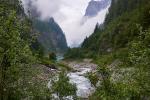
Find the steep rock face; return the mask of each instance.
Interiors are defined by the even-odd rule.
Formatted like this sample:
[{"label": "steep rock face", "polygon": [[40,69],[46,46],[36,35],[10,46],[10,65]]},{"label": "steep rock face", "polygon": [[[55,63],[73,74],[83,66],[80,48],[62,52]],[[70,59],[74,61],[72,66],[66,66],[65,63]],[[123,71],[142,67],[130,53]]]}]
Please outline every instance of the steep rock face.
[{"label": "steep rock face", "polygon": [[96,16],[98,13],[99,12],[109,6],[107,5],[110,5],[111,1],[112,0],[98,0],[100,1],[91,0],[89,3],[85,13],[85,16],[92,17]]},{"label": "steep rock face", "polygon": [[65,35],[64,34],[62,30],[58,24],[57,24],[53,18],[45,19],[47,20],[42,20],[40,19],[41,15],[41,14],[34,5],[32,1],[33,0],[28,0],[28,3],[26,5],[26,9],[30,10],[29,11],[29,13],[27,13],[32,21],[33,25],[33,30],[34,30],[38,33],[39,33],[37,40],[41,45],[43,48],[45,54],[48,54],[49,52],[64,53],[68,48]]},{"label": "steep rock face", "polygon": [[59,26],[54,20],[55,19],[51,18],[47,21],[42,21],[38,19],[34,19],[33,22],[33,27],[36,28],[34,29],[40,33],[40,35],[38,37],[38,41],[40,42],[43,47],[46,54],[52,51],[55,52],[62,53],[66,51],[68,47],[67,48],[67,44],[65,36],[63,32]]}]

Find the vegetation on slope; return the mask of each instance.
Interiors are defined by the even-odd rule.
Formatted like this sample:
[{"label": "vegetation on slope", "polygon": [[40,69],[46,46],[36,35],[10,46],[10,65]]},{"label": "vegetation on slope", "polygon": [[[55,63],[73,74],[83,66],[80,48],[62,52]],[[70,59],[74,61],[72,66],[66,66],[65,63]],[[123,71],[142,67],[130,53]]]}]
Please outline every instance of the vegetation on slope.
[{"label": "vegetation on slope", "polygon": [[40,80],[38,80],[37,75],[38,74],[40,70],[38,68],[34,68],[34,66],[33,66],[37,61],[35,56],[33,56],[33,53],[30,47],[31,47],[32,41],[32,36],[28,33],[31,33],[31,28],[29,20],[26,18],[24,13],[19,1],[18,0],[14,0],[8,1],[6,0],[1,2],[0,5],[0,54],[0,99],[3,100],[17,100],[26,98],[33,99],[44,96],[49,98],[47,88],[46,90],[45,83]]},{"label": "vegetation on slope", "polygon": [[150,68],[149,64],[150,58],[150,10],[150,4],[149,0],[112,0],[112,4],[106,17],[103,28],[96,26],[94,33],[90,37],[85,39],[81,47],[82,48],[76,48],[76,52],[74,52],[74,49],[70,50],[66,55],[66,57],[75,58],[84,58],[89,57],[93,58],[95,63],[99,65],[97,74],[101,85],[97,86],[97,91],[89,98],[92,100],[96,100],[100,99],[105,100],[127,100],[125,99],[134,100],[144,100],[142,99],[149,100],[150,82],[148,78],[150,75]]},{"label": "vegetation on slope", "polygon": [[31,21],[33,22],[33,27],[35,31],[36,29],[36,31],[41,33],[38,35],[38,39],[37,39],[40,44],[42,45],[44,52],[44,54],[48,55],[49,52],[63,53],[68,49],[66,39],[64,34],[62,30],[59,25],[55,22],[53,18],[48,19],[50,20],[43,21],[37,18],[35,18]]},{"label": "vegetation on slope", "polygon": [[[51,69],[46,66],[44,66],[44,63],[51,67],[53,63],[55,67],[55,62],[56,58],[55,54],[51,54],[48,60],[47,59],[43,57],[42,50],[37,40],[38,39],[31,35],[33,35],[32,23],[24,13],[24,11],[19,0],[1,0],[0,3],[0,100],[19,100],[23,99],[34,100],[40,99],[38,100],[47,100],[51,99],[51,91],[47,88],[47,84],[49,80],[50,77],[55,76],[49,70]],[[62,81],[66,80],[65,76],[64,74]],[[67,80],[66,84],[71,85]],[[70,95],[70,91],[73,91],[71,90],[70,90],[68,95]],[[56,88],[60,88],[60,84],[59,86]],[[66,92],[65,97],[67,94]],[[46,61],[41,61],[44,60]]]}]

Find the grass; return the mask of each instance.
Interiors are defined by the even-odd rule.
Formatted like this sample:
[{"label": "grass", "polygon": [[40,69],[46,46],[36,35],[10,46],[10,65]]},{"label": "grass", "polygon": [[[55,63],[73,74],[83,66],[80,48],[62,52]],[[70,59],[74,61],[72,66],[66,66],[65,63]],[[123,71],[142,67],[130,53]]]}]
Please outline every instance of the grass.
[{"label": "grass", "polygon": [[95,87],[99,79],[96,73],[88,72],[86,75],[86,76]]},{"label": "grass", "polygon": [[56,65],[60,67],[62,69],[68,71],[73,71],[73,69],[66,64],[62,62],[58,62]]}]

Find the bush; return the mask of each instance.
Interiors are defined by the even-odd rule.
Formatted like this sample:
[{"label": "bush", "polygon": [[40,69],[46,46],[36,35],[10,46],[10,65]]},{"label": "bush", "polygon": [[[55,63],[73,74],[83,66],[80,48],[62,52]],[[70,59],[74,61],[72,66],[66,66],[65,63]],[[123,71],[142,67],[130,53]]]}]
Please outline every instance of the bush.
[{"label": "bush", "polygon": [[88,75],[87,76],[91,83],[92,83],[95,87],[99,79],[98,78],[97,74],[95,73],[90,72],[86,74]]},{"label": "bush", "polygon": [[72,48],[70,49],[69,49],[65,55],[64,54],[65,59],[79,59],[84,57],[84,52],[79,48]]},{"label": "bush", "polygon": [[76,86],[70,83],[69,84],[69,79],[66,74],[65,72],[61,72],[59,75],[58,81],[54,82],[53,81],[52,87],[53,93],[55,93],[59,96],[60,100],[63,100],[63,97],[70,96],[74,96],[72,97],[76,98],[76,90],[77,90]]},{"label": "bush", "polygon": [[57,60],[56,55],[54,52],[50,52],[52,53],[49,53],[49,60],[56,61]]}]

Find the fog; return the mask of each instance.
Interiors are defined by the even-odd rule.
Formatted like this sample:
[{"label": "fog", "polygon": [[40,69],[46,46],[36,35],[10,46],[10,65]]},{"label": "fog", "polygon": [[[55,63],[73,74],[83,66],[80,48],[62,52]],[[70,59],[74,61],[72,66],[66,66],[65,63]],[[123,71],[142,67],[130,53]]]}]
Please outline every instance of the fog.
[{"label": "fog", "polygon": [[91,0],[22,0],[24,6],[27,12],[28,7],[29,3],[30,5],[36,7],[37,11],[41,14],[40,15],[41,20],[46,20],[50,18],[51,17],[53,17],[58,24],[59,24],[66,36],[67,42],[70,47],[75,47],[80,45],[86,36],[88,36],[92,34],[96,24],[99,23],[99,24],[103,23],[105,16],[107,12],[108,8],[103,10],[96,16],[92,18],[84,17],[85,12],[87,5],[88,7],[88,2]]}]

